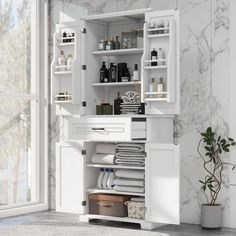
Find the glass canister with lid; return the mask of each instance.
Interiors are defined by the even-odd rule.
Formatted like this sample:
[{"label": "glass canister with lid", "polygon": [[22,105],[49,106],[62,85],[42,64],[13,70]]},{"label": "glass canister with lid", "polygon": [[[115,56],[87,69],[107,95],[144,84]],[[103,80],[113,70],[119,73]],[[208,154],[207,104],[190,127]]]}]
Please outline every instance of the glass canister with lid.
[{"label": "glass canister with lid", "polygon": [[143,29],[137,29],[136,32],[137,47],[138,48],[143,48]]},{"label": "glass canister with lid", "polygon": [[122,31],[121,40],[121,45],[122,49],[126,49],[135,48],[137,47],[137,43],[136,30],[129,30],[125,31]]}]

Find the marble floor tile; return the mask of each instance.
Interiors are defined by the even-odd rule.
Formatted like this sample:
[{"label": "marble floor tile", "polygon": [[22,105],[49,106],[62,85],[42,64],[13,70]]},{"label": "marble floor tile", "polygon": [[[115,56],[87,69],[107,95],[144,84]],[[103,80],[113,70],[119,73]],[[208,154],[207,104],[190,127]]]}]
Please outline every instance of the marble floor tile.
[{"label": "marble floor tile", "polygon": [[[80,223],[78,219],[78,215],[74,214],[58,213],[54,211],[44,211],[46,212],[41,212],[25,215],[14,217],[7,218],[3,219],[0,219],[0,227],[4,225],[30,224],[45,225],[62,225],[69,226],[74,225],[72,226],[78,225],[79,228]],[[154,231],[164,233],[170,236],[206,236],[204,235],[213,236],[236,236],[236,229],[223,228],[220,230],[202,230],[199,225],[182,224],[177,226],[171,225],[167,225],[154,230]],[[90,224],[95,224],[104,225],[110,227],[121,227],[133,229],[138,229],[139,226],[132,224],[127,224],[112,222],[106,222],[102,221],[102,222],[95,221]]]}]

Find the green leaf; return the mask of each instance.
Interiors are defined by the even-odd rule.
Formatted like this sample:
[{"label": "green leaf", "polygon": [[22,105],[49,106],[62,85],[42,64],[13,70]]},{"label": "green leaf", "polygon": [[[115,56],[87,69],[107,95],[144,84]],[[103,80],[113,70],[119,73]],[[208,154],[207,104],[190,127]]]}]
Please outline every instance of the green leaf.
[{"label": "green leaf", "polygon": [[236,167],[236,166],[233,166],[232,170],[234,170]]},{"label": "green leaf", "polygon": [[204,155],[207,156],[211,157],[212,156],[212,152],[208,152]]},{"label": "green leaf", "polygon": [[234,139],[229,137],[228,140],[232,142],[233,140],[234,142]]},{"label": "green leaf", "polygon": [[208,127],[206,131],[206,133],[212,133],[212,128],[210,127]]},{"label": "green leaf", "polygon": [[234,146],[235,146],[236,143],[234,142],[232,142],[231,145]]},{"label": "green leaf", "polygon": [[203,147],[208,151],[212,151],[212,149],[208,146]]},{"label": "green leaf", "polygon": [[201,180],[199,180],[200,183],[205,185],[205,182]]},{"label": "green leaf", "polygon": [[223,151],[228,152],[230,151],[227,147],[223,147]]},{"label": "green leaf", "polygon": [[217,140],[219,142],[221,138],[221,136],[219,136]]},{"label": "green leaf", "polygon": [[225,139],[221,139],[220,143],[221,142],[223,144],[227,143],[226,142],[226,140]]},{"label": "green leaf", "polygon": [[210,184],[206,186],[211,190],[209,191],[211,191],[215,193],[217,191],[214,190],[212,185]]}]

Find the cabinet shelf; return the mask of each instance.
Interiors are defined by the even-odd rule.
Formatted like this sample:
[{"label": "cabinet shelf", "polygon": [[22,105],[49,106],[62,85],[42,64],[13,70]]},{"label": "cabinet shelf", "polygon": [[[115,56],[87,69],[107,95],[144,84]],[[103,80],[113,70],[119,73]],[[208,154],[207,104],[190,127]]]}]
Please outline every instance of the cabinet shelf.
[{"label": "cabinet shelf", "polygon": [[58,101],[56,100],[53,102],[56,104],[70,104],[73,102],[70,100]]},{"label": "cabinet shelf", "polygon": [[141,170],[145,170],[145,167],[141,166],[143,167],[137,166],[127,166],[115,165],[111,165],[95,164],[87,164],[87,167],[96,168],[105,168],[120,169],[134,169]]},{"label": "cabinet shelf", "polygon": [[143,52],[143,48],[133,48],[129,49],[122,49],[112,50],[96,51],[92,52],[93,55],[110,56],[121,55],[133,55],[142,54]]},{"label": "cabinet shelf", "polygon": [[170,30],[170,28],[168,27],[159,27],[157,28],[147,29],[147,32],[159,31],[166,30]]},{"label": "cabinet shelf", "polygon": [[[63,40],[61,41],[66,40],[68,39],[69,40],[75,40],[75,37],[60,37],[59,40]],[[68,41],[67,43],[69,43]]]},{"label": "cabinet shelf", "polygon": [[57,75],[65,75],[72,74],[72,71],[55,71],[54,74]]},{"label": "cabinet shelf", "polygon": [[141,82],[139,81],[135,82],[120,82],[104,83],[93,83],[92,86],[99,87],[113,87],[126,86],[137,85],[141,85]]},{"label": "cabinet shelf", "polygon": [[168,94],[168,92],[145,92],[146,95],[159,95]]},{"label": "cabinet shelf", "polygon": [[85,191],[92,193],[103,193],[114,194],[121,195],[119,194],[124,195],[140,196],[145,196],[145,193],[141,193],[127,192],[119,192],[114,190],[104,189],[93,188],[89,188]]},{"label": "cabinet shelf", "polygon": [[74,46],[75,44],[75,42],[71,42],[67,43],[60,43],[57,45],[61,47],[66,46]]},{"label": "cabinet shelf", "polygon": [[162,38],[169,37],[169,33],[165,33],[167,34],[159,34],[151,35],[147,35],[147,38]]},{"label": "cabinet shelf", "polygon": [[153,102],[151,101],[155,102],[162,101],[167,101],[167,98],[145,98],[145,101],[148,101]]},{"label": "cabinet shelf", "polygon": [[163,69],[167,69],[167,66],[145,66],[144,69],[149,70],[154,70]]}]

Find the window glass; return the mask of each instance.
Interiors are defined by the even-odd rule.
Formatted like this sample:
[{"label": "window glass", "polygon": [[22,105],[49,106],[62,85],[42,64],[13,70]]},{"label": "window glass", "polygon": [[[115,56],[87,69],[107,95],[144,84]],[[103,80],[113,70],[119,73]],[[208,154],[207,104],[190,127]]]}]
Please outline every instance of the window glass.
[{"label": "window glass", "polygon": [[0,93],[29,93],[31,90],[31,7],[30,0],[0,0]]}]

